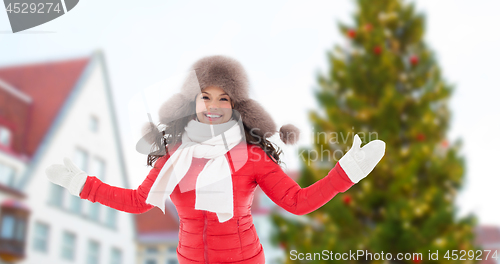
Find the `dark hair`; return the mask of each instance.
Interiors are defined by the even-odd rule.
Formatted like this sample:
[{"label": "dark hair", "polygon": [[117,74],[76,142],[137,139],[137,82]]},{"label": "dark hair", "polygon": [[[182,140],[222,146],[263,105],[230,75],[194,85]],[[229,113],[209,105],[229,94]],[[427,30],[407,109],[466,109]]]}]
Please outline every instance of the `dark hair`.
[{"label": "dark hair", "polygon": [[[169,122],[164,130],[161,132],[163,136],[159,138],[152,144],[151,149],[156,151],[150,152],[147,158],[147,166],[153,166],[155,161],[168,153],[167,145],[173,146],[180,142],[181,142],[182,136],[189,121],[196,118],[196,101],[192,101],[188,109],[195,110],[187,114],[182,118]],[[255,145],[261,147],[267,155],[272,160],[277,164],[283,164],[279,157],[282,153],[282,150],[274,143],[261,136],[251,133],[252,129],[243,124],[246,142],[249,144]],[[235,120],[239,120],[240,116],[238,112],[233,110],[232,118]]]}]

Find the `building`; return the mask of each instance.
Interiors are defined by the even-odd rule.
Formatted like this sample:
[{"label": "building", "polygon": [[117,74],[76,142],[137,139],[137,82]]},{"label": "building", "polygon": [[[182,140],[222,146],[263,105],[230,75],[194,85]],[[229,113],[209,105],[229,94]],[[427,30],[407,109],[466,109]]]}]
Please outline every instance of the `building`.
[{"label": "building", "polygon": [[[45,168],[54,163],[62,163],[63,156],[69,157],[83,170],[111,185],[128,188],[127,175],[110,85],[103,53],[97,51],[90,56],[82,58],[0,67],[0,203],[3,207],[1,212],[3,233],[8,239],[0,240],[0,251],[4,262],[15,263],[134,263],[136,254],[133,216],[71,195],[67,190],[50,182],[45,176]],[[20,254],[14,255],[16,247],[21,247]]]},{"label": "building", "polygon": [[[476,237],[475,244],[480,246],[483,249],[483,253],[481,257],[483,259],[478,263],[485,264],[500,264],[500,227],[496,226],[490,226],[484,225],[476,227],[475,231]],[[491,250],[489,255],[488,252],[484,250]],[[490,256],[486,256],[487,254]]]},{"label": "building", "polygon": [[135,215],[136,230],[137,236],[137,248],[138,252],[137,259],[138,264],[178,264],[176,250],[179,238],[179,218],[173,202],[167,201],[166,206],[166,214],[156,207],[142,214]]}]

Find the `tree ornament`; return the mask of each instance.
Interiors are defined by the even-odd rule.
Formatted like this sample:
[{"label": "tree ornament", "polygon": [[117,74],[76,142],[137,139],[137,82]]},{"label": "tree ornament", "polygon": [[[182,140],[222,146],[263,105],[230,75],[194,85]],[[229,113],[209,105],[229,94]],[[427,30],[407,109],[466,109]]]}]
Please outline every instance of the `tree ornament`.
[{"label": "tree ornament", "polygon": [[414,55],[413,54],[410,58],[410,61],[412,65],[414,65],[418,64],[419,60],[418,56]]},{"label": "tree ornament", "polygon": [[356,31],[352,29],[349,29],[347,32],[347,36],[348,34],[349,38],[354,39],[356,36]]},{"label": "tree ornament", "polygon": [[387,18],[386,14],[383,12],[379,12],[378,17],[379,21],[384,22],[385,22],[385,21]]},{"label": "tree ornament", "polygon": [[434,123],[435,125],[439,125],[440,123],[440,122],[438,118],[434,118]]},{"label": "tree ornament", "polygon": [[398,18],[398,14],[395,12],[391,12],[385,15],[385,17],[386,20],[391,20],[391,21],[396,19]]},{"label": "tree ornament", "polygon": [[406,80],[407,82],[408,76],[403,72],[401,73],[400,73],[399,77],[401,81],[405,82]]},{"label": "tree ornament", "polygon": [[435,147],[435,153],[438,157],[443,158],[446,154],[448,150],[449,144],[447,140],[446,139],[442,141]]},{"label": "tree ornament", "polygon": [[417,140],[420,141],[424,141],[425,139],[425,135],[421,133],[417,134]]},{"label": "tree ornament", "polygon": [[405,88],[404,84],[399,81],[396,84],[396,89],[398,92],[403,94],[405,92]]},{"label": "tree ornament", "polygon": [[392,31],[391,33],[390,29],[386,28],[385,27],[383,31],[385,36],[389,38],[392,36]]},{"label": "tree ornament", "polygon": [[382,47],[378,45],[374,47],[373,52],[377,55],[379,55],[382,51]]},{"label": "tree ornament", "polygon": [[396,35],[399,39],[400,38],[403,36],[404,32],[404,27],[401,26],[397,28],[396,31]]},{"label": "tree ornament", "polygon": [[348,205],[351,203],[351,199],[352,200],[350,195],[349,194],[345,194],[343,197],[343,203],[347,205]]},{"label": "tree ornament", "polygon": [[392,52],[399,53],[400,48],[400,44],[398,40],[394,39],[391,42],[391,49],[394,51]]},{"label": "tree ornament", "polygon": [[370,32],[374,29],[373,28],[372,24],[368,23],[366,24],[365,24],[364,29],[366,32]]},{"label": "tree ornament", "polygon": [[351,54],[353,54],[351,55],[355,57],[359,55],[360,55],[360,53],[358,49],[357,48],[353,48]]},{"label": "tree ornament", "polygon": [[392,50],[392,41],[388,38],[386,38],[385,41],[385,48],[390,50],[391,48]]}]

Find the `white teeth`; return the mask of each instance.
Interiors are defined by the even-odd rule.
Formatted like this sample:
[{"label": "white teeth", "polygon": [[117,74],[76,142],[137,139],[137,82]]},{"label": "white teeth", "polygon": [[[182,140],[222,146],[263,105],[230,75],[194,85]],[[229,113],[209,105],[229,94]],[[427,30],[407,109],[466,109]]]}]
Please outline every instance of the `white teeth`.
[{"label": "white teeth", "polygon": [[206,115],[207,117],[216,118],[221,117],[221,115]]}]

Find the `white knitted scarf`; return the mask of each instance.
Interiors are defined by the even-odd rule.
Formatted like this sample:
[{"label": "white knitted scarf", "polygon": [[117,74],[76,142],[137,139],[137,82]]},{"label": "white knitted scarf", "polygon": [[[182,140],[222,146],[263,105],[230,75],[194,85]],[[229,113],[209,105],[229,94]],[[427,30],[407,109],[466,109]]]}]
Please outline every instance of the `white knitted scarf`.
[{"label": "white knitted scarf", "polygon": [[[204,123],[194,120],[189,121],[182,136],[182,143],[176,151],[170,157],[163,166],[148,195],[146,203],[159,207],[165,214],[165,202],[177,185],[185,175],[191,165],[193,157],[209,159],[202,170],[199,174],[196,183],[196,194],[195,209],[200,210],[204,210],[217,213],[219,222],[225,222],[233,217],[233,193],[231,171],[227,159],[223,155],[243,140],[241,130],[237,121],[231,119],[227,123],[213,125]],[[182,193],[188,191],[185,187],[180,187]]]}]

